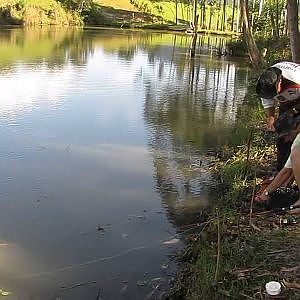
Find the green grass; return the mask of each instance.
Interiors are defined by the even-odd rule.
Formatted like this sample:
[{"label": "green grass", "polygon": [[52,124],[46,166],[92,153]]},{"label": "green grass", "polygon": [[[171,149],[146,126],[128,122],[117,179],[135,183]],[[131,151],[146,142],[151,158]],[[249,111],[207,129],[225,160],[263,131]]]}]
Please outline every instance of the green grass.
[{"label": "green grass", "polygon": [[95,3],[97,3],[103,6],[112,7],[116,9],[120,9],[132,11],[136,11],[136,8],[131,4],[129,0],[95,0]]},{"label": "green grass", "polygon": [[[61,21],[60,23],[68,23],[72,18],[71,14],[65,11],[64,10],[59,2],[55,0],[0,0],[0,8],[3,7],[9,8],[11,12],[12,17],[21,20],[25,19],[24,12],[25,10],[27,13],[27,21],[36,24],[53,23]],[[175,2],[169,1],[132,0],[132,2],[129,0],[94,0],[94,3],[104,8],[110,7],[116,11],[111,13],[118,15],[118,10],[124,10],[129,12],[138,11],[152,17],[154,19],[149,23],[154,23],[157,29],[165,29],[165,27],[158,27],[159,24],[170,24],[174,25],[176,21],[176,9]],[[199,21],[199,29],[206,30],[210,30],[213,32],[230,33],[231,28],[229,19],[227,21],[227,27],[223,30],[220,29],[219,22],[222,18],[222,11],[212,6],[206,5],[205,8],[205,21],[202,21],[202,10],[200,6],[198,6]],[[178,3],[177,10],[177,24],[187,28],[193,17],[193,9],[192,5],[187,5],[183,3]],[[95,21],[95,15],[93,15],[93,20],[94,24],[104,24],[109,25],[109,22],[114,23],[113,20],[102,20],[101,14],[97,14],[98,21]],[[59,16],[54,20],[49,17],[49,12],[54,12]],[[228,5],[226,13],[229,18],[232,14],[232,9]],[[20,11],[20,7],[24,7],[24,11]],[[38,20],[38,15],[41,15],[40,20]],[[78,22],[75,17],[75,23],[79,23]],[[37,9],[35,12],[33,8]],[[94,14],[95,10],[91,13]],[[115,24],[117,27],[118,23]]]},{"label": "green grass", "polygon": [[[241,111],[240,120],[244,121],[242,130],[232,134],[240,135],[235,141],[240,140],[239,144],[230,144],[223,148],[212,167],[212,171],[220,177],[220,188],[217,199],[210,210],[206,225],[201,229],[196,229],[189,239],[193,241],[185,250],[181,257],[183,264],[183,272],[177,279],[168,299],[196,300],[201,299],[265,299],[265,283],[272,280],[291,283],[300,278],[300,270],[291,271],[297,264],[300,258],[299,246],[300,242],[300,226],[298,217],[298,224],[292,225],[283,225],[289,219],[289,215],[276,215],[272,214],[260,215],[252,214],[250,224],[250,205],[255,181],[257,185],[264,178],[268,177],[274,163],[276,154],[273,136],[256,128],[266,118],[258,104],[256,94],[250,91],[246,98],[245,110]],[[284,299],[300,299],[300,291],[287,286],[283,291]],[[251,130],[253,130],[250,149],[248,142]],[[219,265],[217,265],[217,256],[219,260]],[[218,233],[221,238],[218,242]],[[257,206],[253,210],[257,212]]]},{"label": "green grass", "polygon": [[23,2],[28,6],[37,6],[41,8],[41,9],[48,10],[56,6],[57,6],[58,2],[54,0],[38,0],[40,1],[32,0],[25,0],[21,1]]},{"label": "green grass", "polygon": [[79,15],[72,12],[66,11],[58,1],[52,0],[0,0],[0,23],[7,24],[44,25],[82,25],[82,21]]},{"label": "green grass", "polygon": [[[291,269],[296,266],[300,258],[299,246],[300,242],[299,231],[300,225],[287,226],[280,222],[289,217],[269,215],[255,216],[251,219],[255,227],[250,224],[250,203],[252,196],[253,184],[255,176],[259,177],[255,170],[261,169],[265,172],[273,161],[275,152],[273,146],[265,140],[264,134],[260,131],[254,131],[249,158],[249,167],[245,177],[245,167],[248,150],[246,139],[244,144],[237,148],[230,147],[224,150],[223,157],[216,164],[216,168],[224,185],[224,189],[220,190],[220,199],[215,204],[219,209],[211,211],[206,227],[201,231],[193,234],[193,243],[187,248],[182,256],[185,266],[186,274],[175,285],[171,299],[184,299],[188,300],[205,299],[264,299],[265,295],[264,288],[265,283],[272,280],[293,282],[300,274],[285,272],[284,269]],[[292,288],[286,288],[283,293],[286,299],[299,299],[300,291]],[[218,233],[221,237],[218,243]],[[220,260],[217,266],[217,256]]]}]

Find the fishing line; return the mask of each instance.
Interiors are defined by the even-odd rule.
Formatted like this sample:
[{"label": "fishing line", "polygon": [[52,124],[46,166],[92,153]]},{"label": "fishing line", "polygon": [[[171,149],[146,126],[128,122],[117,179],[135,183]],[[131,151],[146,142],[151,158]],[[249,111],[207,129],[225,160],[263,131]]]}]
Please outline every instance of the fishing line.
[{"label": "fishing line", "polygon": [[9,280],[13,280],[29,278],[43,277],[41,276],[51,275],[71,270],[96,263],[108,261],[121,257],[125,255],[133,252],[151,247],[151,246],[165,242],[171,239],[171,238],[180,237],[180,235],[184,234],[190,231],[200,227],[202,225],[204,225],[200,232],[204,230],[204,229],[210,221],[200,224],[198,224],[194,227],[181,232],[147,244],[129,249],[111,256],[104,257],[91,260],[81,263],[79,263],[67,266],[52,270],[31,274],[26,274],[19,276],[11,278]]}]

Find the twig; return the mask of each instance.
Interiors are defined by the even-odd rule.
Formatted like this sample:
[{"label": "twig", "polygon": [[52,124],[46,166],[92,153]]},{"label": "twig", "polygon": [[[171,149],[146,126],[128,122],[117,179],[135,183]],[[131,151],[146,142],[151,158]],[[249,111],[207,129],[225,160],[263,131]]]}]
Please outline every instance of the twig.
[{"label": "twig", "polygon": [[220,229],[220,221],[219,216],[218,209],[216,209],[217,217],[217,225],[218,233],[217,250],[217,256],[216,267],[214,280],[214,284],[218,283],[217,282],[218,275],[219,271],[219,269],[221,246]]},{"label": "twig", "polygon": [[155,293],[159,288],[161,285],[162,284],[157,284],[159,285],[156,285],[154,289],[146,296],[145,300],[147,300],[152,299],[152,298]]},{"label": "twig", "polygon": [[263,300],[264,299],[262,291],[262,287],[260,286],[259,290],[258,294],[259,293],[261,299]]},{"label": "twig", "polygon": [[252,227],[253,228],[258,231],[262,231],[252,222],[253,208],[253,204],[255,196],[256,182],[256,168],[255,168],[253,184],[252,195],[250,208],[249,221],[249,222]]},{"label": "twig", "polygon": [[273,214],[275,214],[274,210],[269,210],[265,211],[259,212],[254,213],[255,216],[263,216]]},{"label": "twig", "polygon": [[253,130],[254,132],[253,126],[251,129],[247,143],[247,153],[246,164],[244,170],[244,178],[246,175],[247,169],[249,164],[250,152],[251,145],[253,134]]},{"label": "twig", "polygon": [[83,286],[95,284],[97,283],[96,281],[92,281],[90,282],[83,282],[76,284],[75,284],[71,286],[62,286],[61,288],[64,290],[68,290]]},{"label": "twig", "polygon": [[238,235],[238,247],[240,248],[241,233],[240,222],[241,213],[240,213],[237,220]]},{"label": "twig", "polygon": [[275,275],[272,273],[267,271],[267,272],[261,274],[257,274],[256,277],[256,278],[268,276]]},{"label": "twig", "polygon": [[255,225],[255,224],[251,222],[250,224],[253,229],[257,231],[261,231],[261,229]]},{"label": "twig", "polygon": [[249,296],[243,293],[239,293],[240,295],[248,299],[255,300],[255,298]]},{"label": "twig", "polygon": [[284,252],[291,251],[291,249],[281,249],[283,250],[278,250],[266,253],[269,255],[277,254],[280,253]]},{"label": "twig", "polygon": [[281,272],[297,272],[298,270],[299,268],[300,270],[300,265],[294,267],[288,268],[285,267],[281,268]]}]

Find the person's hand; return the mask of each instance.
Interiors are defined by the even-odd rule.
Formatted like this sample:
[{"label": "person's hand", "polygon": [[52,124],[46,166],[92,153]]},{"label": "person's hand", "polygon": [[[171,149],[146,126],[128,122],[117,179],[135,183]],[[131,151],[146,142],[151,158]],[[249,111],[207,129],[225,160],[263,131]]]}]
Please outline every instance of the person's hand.
[{"label": "person's hand", "polygon": [[270,197],[268,197],[270,196],[265,194],[266,190],[263,191],[263,192],[258,195],[255,196],[254,201],[258,203],[260,203],[268,201]]}]

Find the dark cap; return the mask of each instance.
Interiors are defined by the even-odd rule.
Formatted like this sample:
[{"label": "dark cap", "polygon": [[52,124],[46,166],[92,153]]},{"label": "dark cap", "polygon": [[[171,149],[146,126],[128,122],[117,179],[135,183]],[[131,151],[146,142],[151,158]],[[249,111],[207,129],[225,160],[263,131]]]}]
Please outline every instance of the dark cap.
[{"label": "dark cap", "polygon": [[297,125],[300,124],[300,115],[298,115],[296,116],[292,111],[288,111],[279,116],[277,120],[275,121],[274,126],[279,137],[285,136],[285,135],[289,134],[292,130],[296,129]]},{"label": "dark cap", "polygon": [[257,83],[256,90],[257,93],[260,97],[268,99],[273,98],[276,94],[277,96],[277,89],[276,84],[278,80],[281,76],[282,72],[279,68],[273,67],[269,67],[271,68],[266,69],[260,76]]}]

